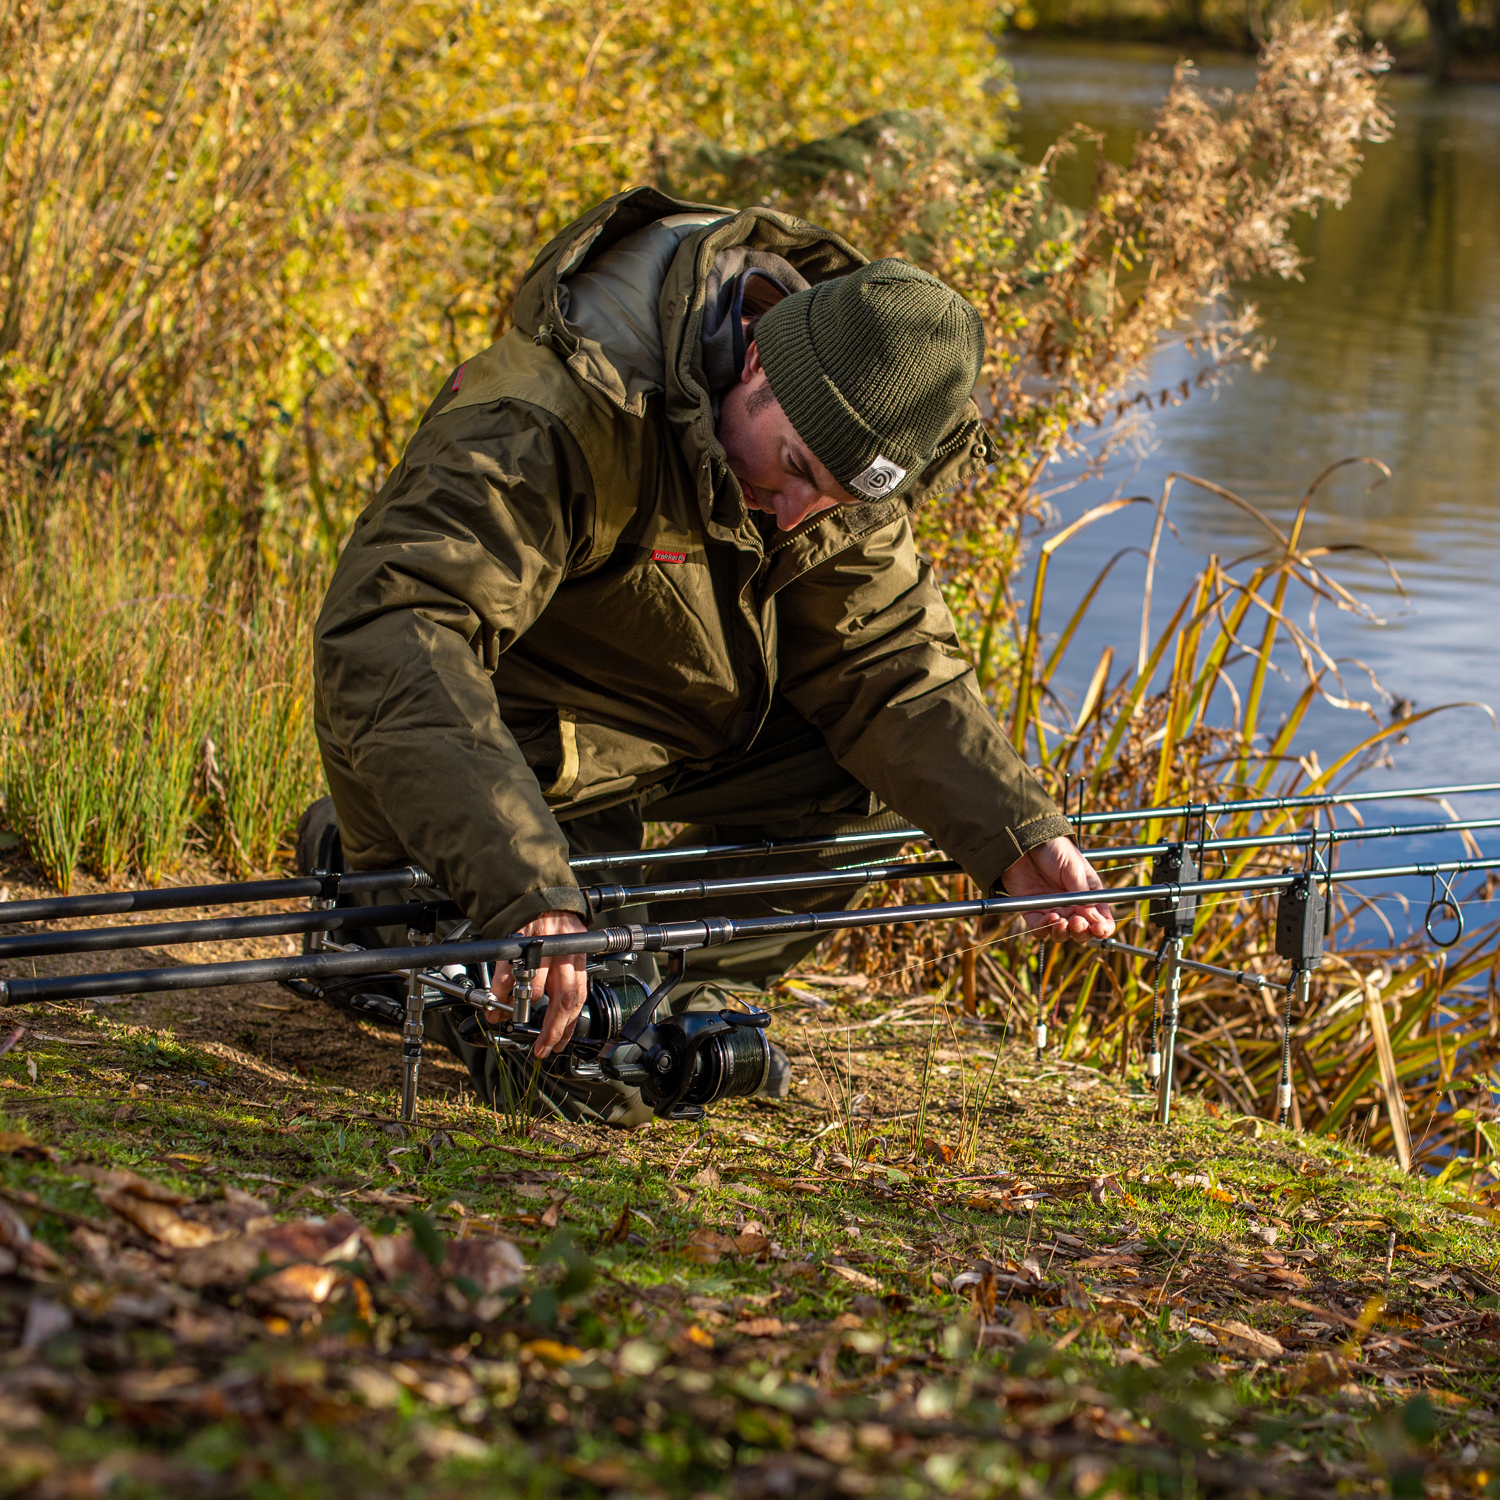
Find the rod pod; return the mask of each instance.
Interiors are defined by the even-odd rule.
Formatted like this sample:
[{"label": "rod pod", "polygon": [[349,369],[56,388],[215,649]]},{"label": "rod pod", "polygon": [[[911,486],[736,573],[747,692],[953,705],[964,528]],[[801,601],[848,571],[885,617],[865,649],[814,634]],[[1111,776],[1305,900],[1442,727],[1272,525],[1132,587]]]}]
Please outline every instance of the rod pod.
[{"label": "rod pod", "polygon": [[[1149,907],[1150,925],[1162,933],[1163,943],[1157,970],[1157,985],[1164,977],[1166,990],[1163,1021],[1164,1053],[1156,1052],[1154,1060],[1158,1122],[1169,1124],[1175,1071],[1176,1036],[1179,1028],[1183,949],[1194,929],[1198,904],[1197,891],[1176,889],[1151,901]],[[1197,882],[1200,870],[1187,843],[1179,841],[1171,843],[1153,858],[1151,885],[1179,887]]]},{"label": "rod pod", "polygon": [[1288,1123],[1293,1101],[1291,1074],[1291,1033],[1294,1002],[1305,1015],[1310,988],[1311,971],[1321,966],[1331,909],[1314,872],[1306,871],[1296,876],[1290,886],[1279,893],[1277,904],[1276,953],[1292,964],[1283,1023],[1282,1069],[1278,1093],[1278,1124]]}]

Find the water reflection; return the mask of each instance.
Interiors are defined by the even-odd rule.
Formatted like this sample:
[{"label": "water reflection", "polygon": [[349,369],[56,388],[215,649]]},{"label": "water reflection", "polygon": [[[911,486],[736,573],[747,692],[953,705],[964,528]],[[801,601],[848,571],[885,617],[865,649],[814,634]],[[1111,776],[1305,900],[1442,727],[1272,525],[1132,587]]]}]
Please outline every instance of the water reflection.
[{"label": "water reflection", "polygon": [[[1356,553],[1338,563],[1338,574],[1390,622],[1382,629],[1324,610],[1318,628],[1332,655],[1366,661],[1390,690],[1423,706],[1476,697],[1500,705],[1500,664],[1494,620],[1500,556],[1500,88],[1395,78],[1387,86],[1397,125],[1392,142],[1371,148],[1349,205],[1299,226],[1298,241],[1313,258],[1302,282],[1255,286],[1276,349],[1261,375],[1244,375],[1213,399],[1196,398],[1158,415],[1151,454],[1059,500],[1065,520],[1117,490],[1155,492],[1170,469],[1188,470],[1235,489],[1285,523],[1307,479],[1328,464],[1355,453],[1379,458],[1394,471],[1390,482],[1372,488],[1368,471],[1349,471],[1330,487],[1311,526],[1312,543],[1359,542],[1391,557],[1411,596],[1403,601],[1377,559]],[[1032,161],[1074,120],[1101,129],[1107,155],[1121,160],[1167,90],[1175,54],[1164,49],[1028,43],[1012,51],[1022,105],[1016,145]],[[1469,709],[1418,728],[1371,783],[1500,778],[1500,739],[1481,715]],[[1173,505],[1181,542],[1167,547],[1159,620],[1167,614],[1208,551],[1231,557],[1261,543],[1248,517],[1207,496],[1183,489]],[[1092,643],[1079,647],[1065,686],[1077,694],[1107,640],[1132,654],[1141,597],[1139,563],[1117,568],[1109,597],[1094,611]],[[1140,539],[1141,511],[1102,525],[1069,547],[1075,576],[1089,579],[1118,547]],[[1360,723],[1328,709],[1313,721],[1304,743],[1319,747],[1324,763],[1362,732]],[[1209,87],[1246,87],[1254,75],[1244,59],[1207,58],[1201,76]],[[1095,163],[1088,147],[1065,169],[1064,196],[1083,202]],[[1166,357],[1152,373],[1152,384],[1169,384],[1183,373]],[[1054,626],[1066,606],[1058,592]]]}]

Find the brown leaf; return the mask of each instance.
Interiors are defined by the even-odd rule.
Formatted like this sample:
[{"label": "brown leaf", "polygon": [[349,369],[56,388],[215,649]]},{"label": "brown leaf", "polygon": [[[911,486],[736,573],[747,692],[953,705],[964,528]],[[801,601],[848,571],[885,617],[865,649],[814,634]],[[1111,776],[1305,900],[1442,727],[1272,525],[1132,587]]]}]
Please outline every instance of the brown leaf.
[{"label": "brown leaf", "polygon": [[55,1160],[57,1156],[56,1152],[39,1144],[30,1136],[20,1132],[8,1131],[0,1131],[0,1155],[14,1155],[26,1160]]},{"label": "brown leaf", "polygon": [[847,1282],[864,1290],[875,1292],[879,1290],[879,1282],[873,1277],[852,1267],[826,1262],[823,1269]]},{"label": "brown leaf", "polygon": [[249,1294],[253,1301],[262,1303],[305,1302],[319,1304],[327,1300],[339,1278],[339,1273],[330,1267],[301,1263],[286,1267],[250,1285]]},{"label": "brown leaf", "polygon": [[630,1209],[628,1205],[623,1208],[611,1227],[605,1232],[600,1241],[601,1247],[614,1246],[625,1242],[630,1231]]},{"label": "brown leaf", "polygon": [[765,1253],[770,1249],[771,1241],[764,1233],[753,1232],[748,1229],[737,1236],[733,1241],[735,1250],[742,1256],[752,1257]]},{"label": "brown leaf", "polygon": [[705,1226],[699,1226],[681,1248],[679,1253],[690,1262],[707,1265],[717,1264],[723,1254],[736,1253],[737,1247],[733,1239]]},{"label": "brown leaf", "polygon": [[798,1331],[800,1326],[796,1323],[784,1324],[780,1318],[767,1316],[748,1319],[733,1324],[733,1330],[750,1337],[777,1337]]},{"label": "brown leaf", "polygon": [[1309,1356],[1286,1380],[1289,1391],[1308,1390],[1314,1391],[1342,1385],[1350,1378],[1350,1368],[1348,1362],[1338,1355],[1325,1351],[1317,1351]]},{"label": "brown leaf", "polygon": [[1312,1284],[1309,1278],[1304,1274],[1291,1269],[1271,1266],[1264,1269],[1263,1274],[1267,1282],[1284,1287],[1302,1289],[1310,1288]]},{"label": "brown leaf", "polygon": [[1275,1338],[1240,1321],[1231,1320],[1222,1324],[1212,1323],[1208,1324],[1221,1343],[1230,1353],[1251,1358],[1269,1359],[1278,1358],[1285,1353],[1284,1346]]},{"label": "brown leaf", "polygon": [[176,1249],[193,1249],[209,1244],[222,1237],[221,1232],[205,1224],[184,1219],[166,1202],[138,1195],[132,1190],[124,1188],[97,1188],[96,1193],[102,1203],[163,1244]]},{"label": "brown leaf", "polygon": [[1111,1270],[1123,1267],[1138,1266],[1142,1263],[1140,1256],[1130,1252],[1115,1252],[1091,1256],[1078,1260],[1074,1264],[1077,1269],[1092,1270]]},{"label": "brown leaf", "polygon": [[632,1474],[622,1459],[613,1457],[593,1460],[568,1459],[562,1465],[563,1470],[572,1477],[581,1479],[600,1490],[608,1492],[625,1489],[629,1484]]},{"label": "brown leaf", "polygon": [[463,1278],[475,1284],[482,1295],[489,1295],[521,1281],[525,1274],[526,1264],[518,1249],[510,1240],[498,1238],[472,1238],[448,1242],[446,1268],[450,1275]]},{"label": "brown leaf", "polygon": [[118,1191],[127,1191],[140,1199],[175,1206],[183,1205],[191,1201],[189,1196],[142,1177],[130,1170],[119,1168],[103,1168],[87,1164],[73,1164],[65,1169],[70,1175],[94,1182],[96,1186]]},{"label": "brown leaf", "polygon": [[557,1228],[565,1204],[571,1194],[567,1192],[555,1193],[549,1206],[540,1217],[540,1221],[543,1226],[550,1229]]},{"label": "brown leaf", "polygon": [[263,1260],[276,1268],[299,1263],[321,1264],[353,1258],[360,1250],[361,1225],[349,1214],[340,1214],[322,1224],[300,1221],[276,1225],[259,1231],[217,1241],[182,1257],[177,1266],[177,1281],[192,1290],[214,1285],[239,1285],[249,1278]]}]

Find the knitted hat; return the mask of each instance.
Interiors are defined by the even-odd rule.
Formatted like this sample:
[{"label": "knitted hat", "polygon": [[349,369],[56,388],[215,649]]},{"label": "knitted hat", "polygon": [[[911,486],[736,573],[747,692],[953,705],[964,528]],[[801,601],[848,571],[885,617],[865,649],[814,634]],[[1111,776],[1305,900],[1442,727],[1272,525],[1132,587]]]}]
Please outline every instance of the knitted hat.
[{"label": "knitted hat", "polygon": [[978,378],[984,350],[984,326],[978,310],[938,279],[898,259],[883,259],[785,298],[761,317],[754,337],[771,389],[798,434],[844,490],[871,499],[896,494],[914,483],[935,457],[973,435],[963,413]]}]

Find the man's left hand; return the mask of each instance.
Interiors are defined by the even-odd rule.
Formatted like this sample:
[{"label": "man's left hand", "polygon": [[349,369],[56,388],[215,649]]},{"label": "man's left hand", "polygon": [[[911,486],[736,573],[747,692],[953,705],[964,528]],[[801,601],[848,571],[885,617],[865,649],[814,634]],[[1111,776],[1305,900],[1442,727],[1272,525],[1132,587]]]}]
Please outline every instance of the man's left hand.
[{"label": "man's left hand", "polygon": [[[1058,837],[1035,847],[1005,871],[1000,882],[1011,896],[1023,897],[1062,891],[1089,891],[1102,889],[1102,881],[1071,838]],[[1023,915],[1027,928],[1047,937],[1078,941],[1113,936],[1116,924],[1109,906],[1091,904],[1028,912]]]}]

